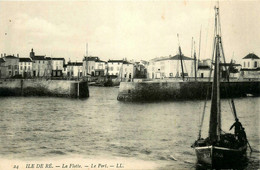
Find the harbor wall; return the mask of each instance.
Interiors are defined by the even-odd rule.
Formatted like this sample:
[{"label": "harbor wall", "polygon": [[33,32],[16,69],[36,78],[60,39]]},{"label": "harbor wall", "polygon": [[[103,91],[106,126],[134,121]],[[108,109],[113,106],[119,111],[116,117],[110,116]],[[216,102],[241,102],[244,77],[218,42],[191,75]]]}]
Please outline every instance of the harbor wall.
[{"label": "harbor wall", "polygon": [[[185,82],[181,81],[169,82],[165,81],[155,82],[149,81],[151,82],[121,82],[120,84],[119,91],[117,99],[120,101],[145,101],[168,100],[174,100],[205,99],[206,97],[210,98],[211,94],[211,88],[212,82],[200,82],[196,81]],[[254,96],[258,96],[260,88],[259,82],[232,82],[228,83],[223,81],[220,86],[220,92],[222,98],[235,97],[243,97],[249,94]]]},{"label": "harbor wall", "polygon": [[77,97],[82,98],[89,97],[88,82],[78,81],[57,80],[35,79],[0,79],[0,96],[46,96],[67,97]]}]

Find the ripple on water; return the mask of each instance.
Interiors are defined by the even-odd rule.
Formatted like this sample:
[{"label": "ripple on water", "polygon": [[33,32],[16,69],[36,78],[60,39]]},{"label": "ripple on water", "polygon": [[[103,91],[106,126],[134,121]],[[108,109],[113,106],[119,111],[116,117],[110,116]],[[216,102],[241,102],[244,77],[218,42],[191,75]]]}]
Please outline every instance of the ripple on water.
[{"label": "ripple on water", "polygon": [[62,151],[58,150],[52,150],[48,152],[46,152],[46,154],[51,155],[66,155],[66,153]]}]

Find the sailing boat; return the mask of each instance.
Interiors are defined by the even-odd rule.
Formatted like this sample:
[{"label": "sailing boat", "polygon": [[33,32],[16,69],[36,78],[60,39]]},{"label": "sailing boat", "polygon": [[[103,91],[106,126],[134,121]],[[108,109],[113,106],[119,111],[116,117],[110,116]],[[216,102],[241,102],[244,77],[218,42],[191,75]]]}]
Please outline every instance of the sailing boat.
[{"label": "sailing boat", "polygon": [[206,164],[212,167],[222,167],[231,166],[236,164],[240,162],[245,157],[248,143],[244,129],[241,124],[238,120],[234,103],[232,98],[231,100],[232,106],[232,110],[234,117],[236,121],[235,134],[225,133],[221,128],[221,113],[220,90],[220,60],[222,56],[225,63],[225,60],[221,37],[221,31],[219,17],[219,8],[215,6],[215,34],[213,55],[214,63],[214,76],[212,85],[211,104],[210,116],[209,129],[209,133],[206,139],[201,138],[201,130],[204,117],[205,110],[206,104],[206,100],[205,103],[204,112],[203,114],[199,132],[199,137],[192,146],[195,150],[197,157],[198,163]]}]

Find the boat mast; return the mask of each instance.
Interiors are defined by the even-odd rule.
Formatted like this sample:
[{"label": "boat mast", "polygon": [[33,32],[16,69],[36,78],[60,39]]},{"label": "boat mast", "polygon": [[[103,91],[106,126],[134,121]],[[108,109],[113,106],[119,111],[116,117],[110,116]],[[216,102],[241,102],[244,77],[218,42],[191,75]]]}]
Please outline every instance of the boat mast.
[{"label": "boat mast", "polygon": [[[179,52],[181,64],[182,76],[183,82],[184,80],[184,72],[183,67],[182,54],[181,50],[180,43],[179,44]],[[177,33],[178,41],[179,42],[179,36]]]},{"label": "boat mast", "polygon": [[215,42],[214,53],[215,51],[214,75],[212,86],[211,108],[210,118],[209,137],[212,142],[220,140],[221,126],[221,122],[220,95],[220,68],[219,64],[220,60],[220,47],[221,49],[220,43],[221,39],[219,33],[218,23],[219,21],[219,8],[217,7],[215,7]]},{"label": "boat mast", "polygon": [[196,54],[195,41],[194,42],[194,70],[195,78],[195,82],[197,79],[197,70],[196,63],[197,61]]}]

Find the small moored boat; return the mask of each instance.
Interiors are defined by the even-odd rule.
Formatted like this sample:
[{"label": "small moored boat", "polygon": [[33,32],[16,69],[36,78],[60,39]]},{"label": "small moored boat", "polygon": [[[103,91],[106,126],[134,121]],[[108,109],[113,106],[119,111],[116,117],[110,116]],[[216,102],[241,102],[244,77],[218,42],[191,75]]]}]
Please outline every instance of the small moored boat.
[{"label": "small moored boat", "polygon": [[[201,131],[205,112],[206,102],[205,100],[205,104],[200,127],[198,139],[194,143],[192,146],[195,150],[197,158],[198,163],[209,165],[212,168],[232,168],[236,164],[244,160],[245,156],[246,156],[247,146],[248,143],[245,131],[237,116],[234,102],[231,97],[231,114],[232,112],[236,121],[229,130],[235,127],[235,134],[225,133],[222,129],[221,125],[221,121],[220,82],[220,70],[224,69],[228,72],[227,68],[221,68],[220,62],[225,62],[225,58],[222,44],[221,35],[220,23],[219,16],[219,8],[215,6],[215,30],[214,49],[213,53],[212,60],[214,60],[214,74],[211,94],[211,108],[210,112],[209,133],[205,139],[201,138]],[[227,77],[227,81],[229,81],[228,76]],[[228,88],[227,91],[228,94]]]}]

